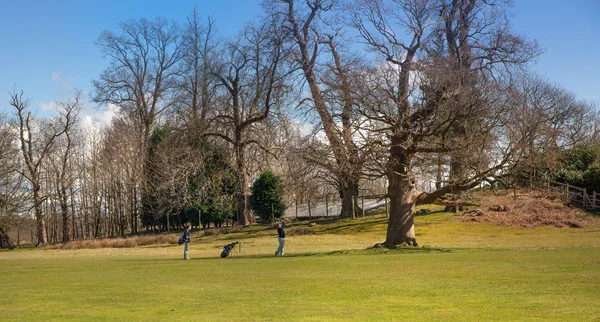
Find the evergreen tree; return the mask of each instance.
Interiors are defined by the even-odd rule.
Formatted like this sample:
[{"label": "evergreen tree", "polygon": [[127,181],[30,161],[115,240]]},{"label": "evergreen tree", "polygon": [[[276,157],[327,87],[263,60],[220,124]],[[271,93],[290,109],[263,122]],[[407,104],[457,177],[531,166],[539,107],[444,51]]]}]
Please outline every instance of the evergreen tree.
[{"label": "evergreen tree", "polygon": [[251,207],[255,214],[261,218],[264,223],[271,219],[283,217],[286,207],[283,200],[283,187],[280,178],[269,171],[264,171],[252,186],[250,200]]}]

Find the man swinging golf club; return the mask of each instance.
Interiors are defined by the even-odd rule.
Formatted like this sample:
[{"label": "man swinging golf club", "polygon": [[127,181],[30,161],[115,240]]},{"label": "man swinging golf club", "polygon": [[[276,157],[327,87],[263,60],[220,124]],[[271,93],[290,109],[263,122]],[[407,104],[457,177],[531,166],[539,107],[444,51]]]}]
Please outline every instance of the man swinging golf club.
[{"label": "man swinging golf club", "polygon": [[284,230],[285,226],[285,222],[282,219],[281,223],[277,223],[277,227],[278,237],[279,246],[275,253],[275,256],[283,256],[284,254],[285,234]]}]

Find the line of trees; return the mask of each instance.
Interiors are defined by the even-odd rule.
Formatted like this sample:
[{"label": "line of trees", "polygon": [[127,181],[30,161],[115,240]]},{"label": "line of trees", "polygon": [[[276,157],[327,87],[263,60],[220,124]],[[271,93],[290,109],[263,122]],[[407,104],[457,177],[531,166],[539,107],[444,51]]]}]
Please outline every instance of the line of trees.
[{"label": "line of trees", "polygon": [[[264,14],[231,38],[217,36],[217,21],[202,18],[198,7],[180,24],[163,18],[134,20],[122,23],[116,31],[104,31],[96,43],[108,61],[106,69],[93,82],[91,100],[118,112],[108,126],[82,126],[80,115],[85,103],[84,93],[75,92],[72,99],[56,104],[57,116],[41,119],[30,115],[28,98],[21,92],[11,92],[8,103],[15,115],[1,118],[0,162],[0,237],[21,218],[34,214],[37,244],[180,228],[186,221],[198,226],[254,223],[254,217],[249,200],[250,184],[265,169],[280,175],[288,204],[318,199],[320,195],[337,194],[342,205],[340,216],[351,217],[354,197],[362,191],[385,188],[390,201],[390,218],[385,245],[391,247],[401,244],[417,245],[413,222],[414,207],[449,193],[459,194],[481,183],[500,184],[510,175],[560,168],[562,152],[580,142],[600,142],[599,115],[593,105],[529,72],[528,67],[542,52],[538,44],[511,31],[507,2],[503,0],[269,0],[263,2]],[[315,125],[310,133],[299,130],[306,121]]]}]

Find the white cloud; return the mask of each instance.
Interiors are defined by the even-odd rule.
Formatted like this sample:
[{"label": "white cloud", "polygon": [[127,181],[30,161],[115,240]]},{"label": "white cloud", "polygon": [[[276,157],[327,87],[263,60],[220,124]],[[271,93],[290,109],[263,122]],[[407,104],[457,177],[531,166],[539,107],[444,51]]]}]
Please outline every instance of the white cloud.
[{"label": "white cloud", "polygon": [[55,101],[51,101],[49,102],[41,102],[40,105],[40,110],[46,112],[54,112],[58,111],[58,105]]},{"label": "white cloud", "polygon": [[58,72],[53,72],[51,76],[52,80],[54,81],[59,79],[62,75],[62,73]]},{"label": "white cloud", "polygon": [[84,129],[101,128],[105,126],[110,125],[112,119],[118,111],[118,106],[111,104],[109,104],[103,108],[105,109],[99,110],[95,109],[91,107],[87,106],[81,111],[79,118],[82,125]]},{"label": "white cloud", "polygon": [[[96,109],[84,103],[84,104],[79,114],[78,119],[81,126],[85,129],[99,129],[109,125],[116,114],[118,113],[119,107],[110,103],[103,108]],[[45,112],[47,116],[58,116],[57,112],[61,109],[56,101],[52,101],[48,102],[40,102],[40,111]],[[81,100],[85,102],[85,95]]]}]

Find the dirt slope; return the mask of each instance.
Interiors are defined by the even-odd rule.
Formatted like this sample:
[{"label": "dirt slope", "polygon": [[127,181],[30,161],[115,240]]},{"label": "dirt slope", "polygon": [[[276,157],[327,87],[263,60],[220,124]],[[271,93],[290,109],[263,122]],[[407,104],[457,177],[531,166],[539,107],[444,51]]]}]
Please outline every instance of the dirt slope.
[{"label": "dirt slope", "polygon": [[552,196],[543,194],[536,192],[521,191],[517,192],[516,196],[510,192],[506,191],[497,195],[489,193],[476,195],[480,200],[481,206],[474,210],[464,212],[457,215],[460,220],[464,221],[487,222],[492,222],[502,226],[524,227],[528,228],[549,226],[561,228],[569,227],[574,228],[582,228],[588,225],[600,223],[600,216],[596,216],[585,211],[571,206],[566,205]]}]

